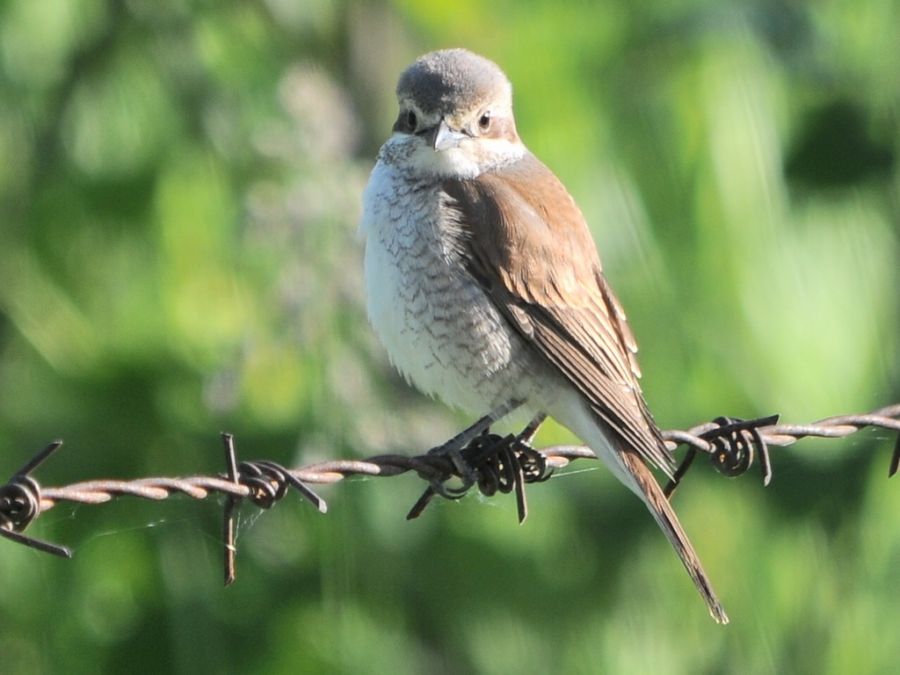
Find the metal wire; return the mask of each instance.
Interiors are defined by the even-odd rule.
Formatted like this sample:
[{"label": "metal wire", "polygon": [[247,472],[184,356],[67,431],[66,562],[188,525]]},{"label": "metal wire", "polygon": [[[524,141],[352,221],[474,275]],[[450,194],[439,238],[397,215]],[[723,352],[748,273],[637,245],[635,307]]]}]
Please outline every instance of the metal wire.
[{"label": "metal wire", "polygon": [[[63,444],[56,440],[34,456],[0,488],[0,537],[57,555],[70,558],[70,549],[21,534],[39,516],[61,502],[100,504],[124,495],[158,501],[179,493],[200,501],[212,494],[226,495],[224,539],[226,585],[234,580],[234,509],[241,499],[248,499],[261,508],[270,508],[292,488],[324,514],[327,509],[326,503],[307,484],[333,484],[351,476],[388,477],[413,472],[430,484],[409,514],[410,519],[419,515],[435,495],[457,499],[475,485],[484,494],[516,492],[520,521],[527,515],[524,484],[546,480],[555,471],[578,459],[596,459],[596,455],[585,446],[560,445],[537,450],[529,445],[540,421],[536,420],[520,434],[503,437],[483,432],[460,451],[464,471],[459,468],[459,457],[434,452],[416,456],[385,454],[362,460],[334,460],[288,469],[272,461],[238,462],[232,435],[223,433],[227,469],[224,475],[200,475],[184,477],[154,477],[131,480],[91,480],[58,487],[42,487],[30,474]],[[747,471],[759,455],[765,485],[772,476],[767,446],[788,446],[805,437],[842,438],[869,426],[899,433],[889,465],[889,477],[900,468],[900,403],[865,414],[836,416],[805,425],[773,424],[777,416],[747,421],[723,418],[684,430],[663,431],[663,437],[672,451],[684,444],[688,450],[674,480],[665,488],[671,496],[698,452],[709,455],[716,469],[726,475],[738,475]],[[448,482],[463,481],[453,488]]]}]

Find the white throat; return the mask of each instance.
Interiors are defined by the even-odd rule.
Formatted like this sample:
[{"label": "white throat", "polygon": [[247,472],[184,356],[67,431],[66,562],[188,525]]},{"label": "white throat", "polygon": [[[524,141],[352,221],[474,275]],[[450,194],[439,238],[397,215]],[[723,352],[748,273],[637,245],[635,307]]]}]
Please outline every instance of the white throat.
[{"label": "white throat", "polygon": [[521,159],[528,151],[521,142],[511,142],[506,139],[494,139],[484,138],[463,140],[457,147],[436,151],[426,144],[421,138],[395,132],[385,143],[379,152],[378,161],[392,166],[399,171],[417,177],[472,179],[486,172]]}]

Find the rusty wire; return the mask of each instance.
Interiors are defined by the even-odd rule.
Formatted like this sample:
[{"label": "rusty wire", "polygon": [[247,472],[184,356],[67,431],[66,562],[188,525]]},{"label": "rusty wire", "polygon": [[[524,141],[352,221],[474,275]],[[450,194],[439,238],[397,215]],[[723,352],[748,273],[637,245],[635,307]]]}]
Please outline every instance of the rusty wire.
[{"label": "rusty wire", "polygon": [[[179,493],[200,501],[212,494],[226,495],[223,534],[226,585],[235,580],[234,509],[243,498],[266,510],[285,496],[291,488],[323,513],[327,510],[326,503],[307,484],[332,484],[351,476],[388,477],[413,472],[430,484],[407,517],[417,517],[436,494],[456,500],[475,486],[485,495],[515,492],[520,522],[527,516],[524,484],[546,480],[553,472],[578,459],[597,459],[587,446],[560,445],[537,450],[530,444],[540,420],[518,434],[502,437],[484,432],[454,456],[432,452],[417,456],[385,454],[362,460],[333,460],[290,469],[268,460],[239,463],[232,435],[222,434],[226,460],[225,475],[200,475],[184,477],[156,477],[131,480],[91,480],[58,487],[42,487],[30,474],[62,445],[62,441],[54,441],[28,461],[0,489],[0,537],[61,557],[71,557],[70,549],[21,534],[39,516],[61,502],[100,504],[124,495],[158,501]],[[804,425],[776,424],[777,416],[746,421],[723,417],[688,429],[663,431],[663,436],[670,450],[685,445],[688,452],[665,491],[670,497],[698,453],[707,454],[718,472],[734,477],[747,471],[758,455],[765,485],[772,478],[768,446],[788,446],[805,437],[843,438],[865,427],[877,427],[898,433],[887,475],[892,476],[900,467],[900,403],[865,414],[837,416]]]}]

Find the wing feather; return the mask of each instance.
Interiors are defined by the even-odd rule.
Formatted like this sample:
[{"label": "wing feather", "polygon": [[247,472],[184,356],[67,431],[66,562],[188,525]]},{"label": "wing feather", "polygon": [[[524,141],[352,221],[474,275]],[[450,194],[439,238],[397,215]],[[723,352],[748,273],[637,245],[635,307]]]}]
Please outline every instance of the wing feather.
[{"label": "wing feather", "polygon": [[637,346],[621,305],[604,277],[596,249],[581,212],[557,178],[535,157],[529,155],[515,164],[471,180],[447,180],[443,186],[465,250],[464,263],[511,325],[575,386],[604,425],[646,461],[671,475],[675,464],[646,405],[638,381],[640,374],[636,359]]}]

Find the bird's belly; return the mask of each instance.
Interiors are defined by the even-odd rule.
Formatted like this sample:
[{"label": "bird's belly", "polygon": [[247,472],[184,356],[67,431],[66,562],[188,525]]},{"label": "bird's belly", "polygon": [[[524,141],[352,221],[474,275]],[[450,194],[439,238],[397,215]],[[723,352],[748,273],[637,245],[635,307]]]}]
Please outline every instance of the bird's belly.
[{"label": "bird's belly", "polygon": [[366,250],[366,280],[369,317],[395,366],[424,393],[437,396],[451,405],[478,414],[484,414],[491,408],[515,396],[515,355],[522,350],[521,338],[514,332],[474,281],[453,264],[443,260],[439,250],[432,250],[431,242],[415,237],[406,239],[396,236],[391,240],[369,237]]}]

